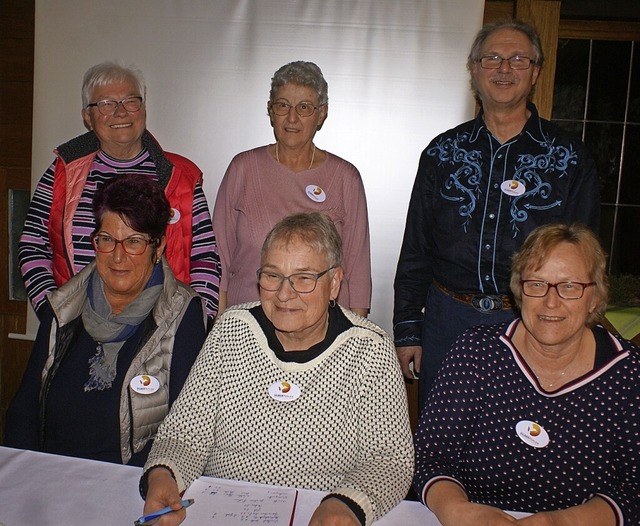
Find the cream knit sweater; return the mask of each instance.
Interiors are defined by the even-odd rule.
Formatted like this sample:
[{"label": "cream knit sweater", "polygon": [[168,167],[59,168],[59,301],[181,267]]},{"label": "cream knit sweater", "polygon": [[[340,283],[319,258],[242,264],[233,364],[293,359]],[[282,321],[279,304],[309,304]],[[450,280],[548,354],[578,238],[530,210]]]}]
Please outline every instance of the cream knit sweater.
[{"label": "cream knit sweater", "polygon": [[[343,311],[354,326],[341,334],[320,356],[306,363],[281,362],[268,346],[266,336],[248,309],[258,304],[252,303],[228,309],[212,329],[181,393],[159,430],[145,469],[161,464],[172,468],[181,492],[201,475],[328,491],[346,496],[354,501],[365,511],[367,525],[385,514],[405,496],[413,476],[413,447],[407,409],[406,392],[392,342],[381,328],[347,310]],[[269,394],[283,386],[285,381],[299,397],[291,401],[280,401]]]}]

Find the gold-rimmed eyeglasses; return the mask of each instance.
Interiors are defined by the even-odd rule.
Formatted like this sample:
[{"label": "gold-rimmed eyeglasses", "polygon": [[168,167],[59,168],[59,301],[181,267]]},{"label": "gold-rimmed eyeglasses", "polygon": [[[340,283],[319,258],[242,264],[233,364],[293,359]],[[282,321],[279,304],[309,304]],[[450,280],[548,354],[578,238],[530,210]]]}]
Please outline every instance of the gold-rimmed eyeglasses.
[{"label": "gold-rimmed eyeglasses", "polygon": [[301,117],[309,117],[313,115],[315,111],[319,109],[322,105],[316,106],[309,102],[301,102],[295,105],[295,106],[284,100],[277,100],[269,103],[269,107],[277,116],[284,116],[288,115],[292,107],[295,107],[296,113]]}]

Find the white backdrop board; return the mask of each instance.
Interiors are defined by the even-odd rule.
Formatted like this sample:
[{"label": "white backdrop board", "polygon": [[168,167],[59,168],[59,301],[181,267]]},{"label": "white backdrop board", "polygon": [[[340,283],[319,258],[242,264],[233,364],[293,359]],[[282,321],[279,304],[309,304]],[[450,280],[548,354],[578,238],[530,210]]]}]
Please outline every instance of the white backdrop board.
[{"label": "white backdrop board", "polygon": [[[142,69],[147,83],[148,127],[166,150],[180,153],[197,163],[205,174],[204,188],[212,208],[218,186],[228,164],[235,153],[274,141],[266,110],[271,76],[278,67],[293,60],[309,60],[319,64],[329,84],[329,116],[314,143],[352,162],[361,171],[368,199],[371,236],[373,283],[371,319],[391,331],[393,281],[410,193],[421,151],[436,134],[472,117],[474,106],[464,62],[474,35],[481,26],[484,0],[109,0],[36,0],[33,165],[33,186],[53,159],[52,148],[85,131],[82,123],[80,90],[83,73],[92,65],[109,59]],[[28,332],[32,333],[37,322],[31,317]]]}]

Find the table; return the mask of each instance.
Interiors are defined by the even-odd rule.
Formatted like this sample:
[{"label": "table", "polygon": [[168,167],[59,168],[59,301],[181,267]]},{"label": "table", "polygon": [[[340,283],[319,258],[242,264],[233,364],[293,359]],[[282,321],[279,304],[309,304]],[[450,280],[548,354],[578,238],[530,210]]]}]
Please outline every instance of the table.
[{"label": "table", "polygon": [[[102,525],[107,526],[130,525],[142,514],[143,502],[138,492],[138,483],[142,472],[141,468],[74,458],[16,449],[0,447],[0,524],[7,526],[59,526]],[[395,508],[374,525],[379,526],[440,526],[439,522],[429,510],[419,502],[403,501]],[[300,489],[293,526],[306,526],[315,508],[324,496],[323,492]],[[209,477],[201,477],[205,480],[216,481]]]}]

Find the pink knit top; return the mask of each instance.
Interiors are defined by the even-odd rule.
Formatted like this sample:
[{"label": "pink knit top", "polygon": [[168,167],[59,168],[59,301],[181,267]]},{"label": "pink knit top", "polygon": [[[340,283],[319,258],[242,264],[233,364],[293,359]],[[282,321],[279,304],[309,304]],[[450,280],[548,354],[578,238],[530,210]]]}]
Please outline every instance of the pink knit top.
[{"label": "pink knit top", "polygon": [[358,170],[350,163],[328,152],[326,161],[320,166],[301,172],[293,172],[270,156],[265,146],[237,154],[230,164],[218,190],[213,217],[213,223],[218,243],[222,267],[221,290],[227,290],[227,306],[258,300],[256,271],[260,266],[260,249],[269,230],[283,217],[296,212],[317,211],[326,213],[333,221],[343,241],[343,262],[344,278],[338,300],[343,306],[350,308],[369,308],[371,293],[370,245],[366,198],[363,184]]}]

